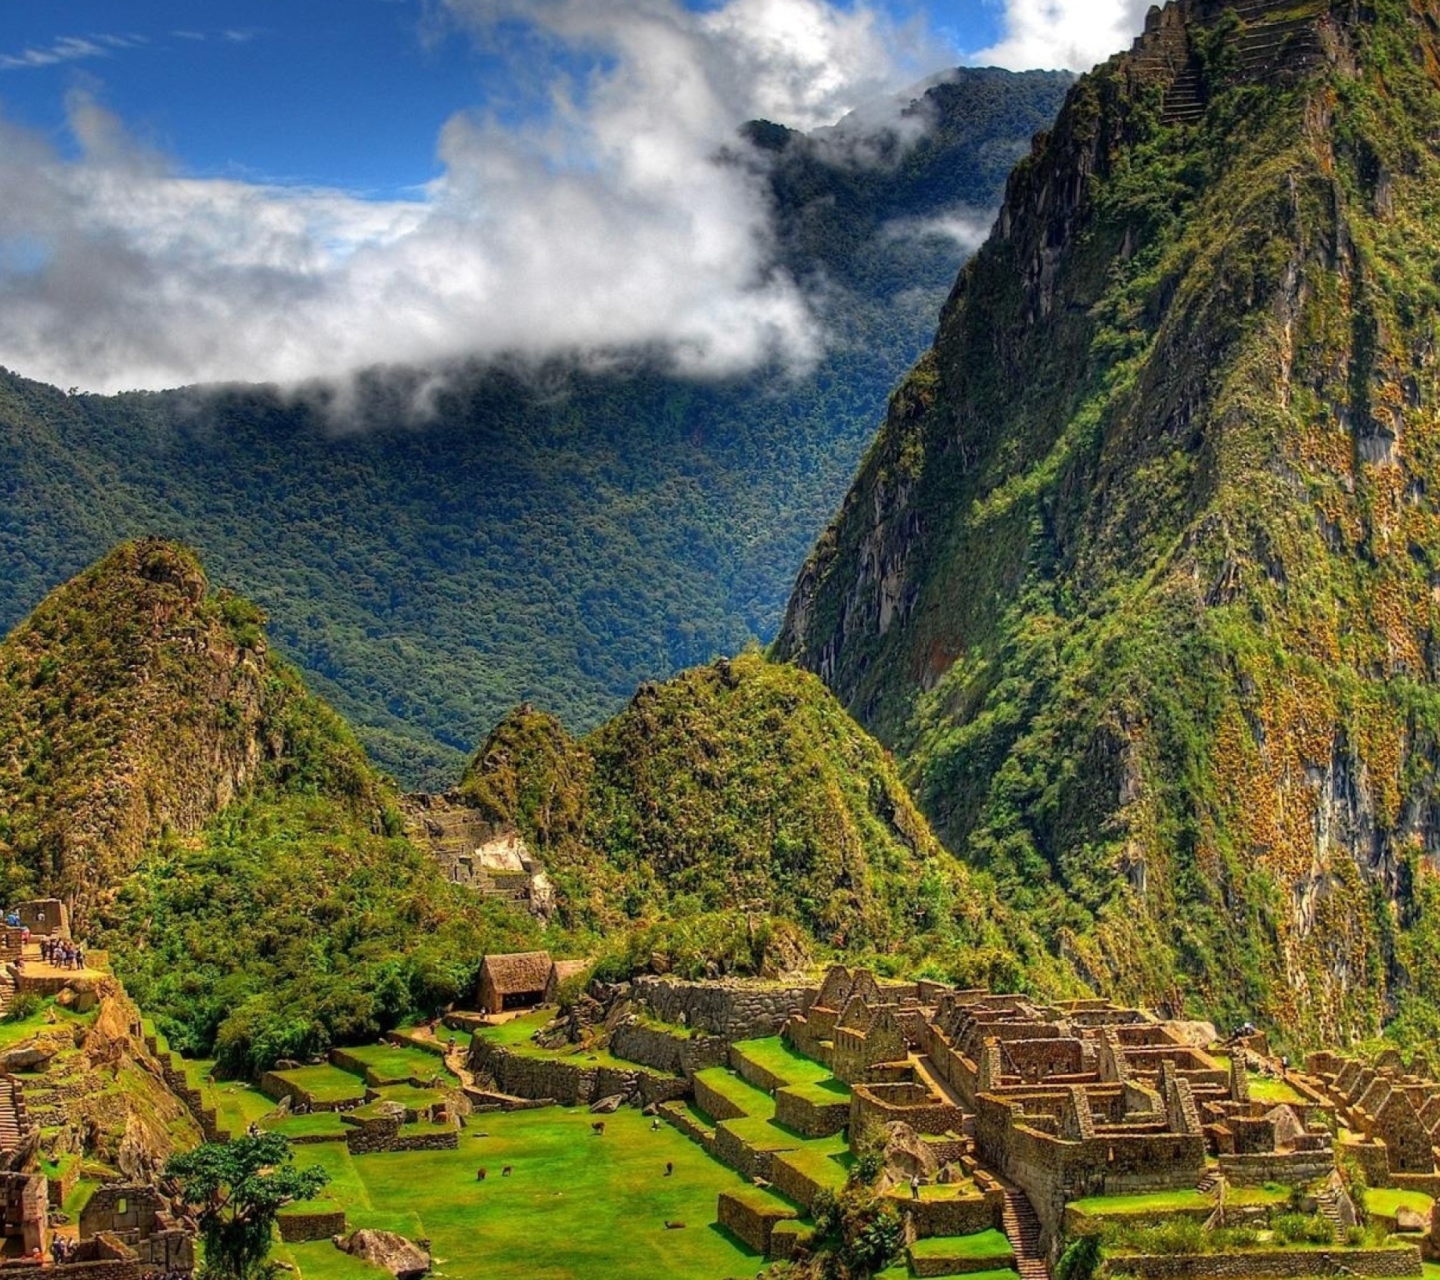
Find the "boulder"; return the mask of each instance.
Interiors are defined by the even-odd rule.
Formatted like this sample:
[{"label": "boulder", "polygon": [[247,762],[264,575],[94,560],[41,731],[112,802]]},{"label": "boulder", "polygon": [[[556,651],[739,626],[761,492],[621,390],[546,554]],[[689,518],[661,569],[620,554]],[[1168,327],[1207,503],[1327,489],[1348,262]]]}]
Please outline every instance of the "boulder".
[{"label": "boulder", "polygon": [[1396,1216],[1397,1231],[1404,1233],[1425,1233],[1429,1228],[1429,1224],[1423,1215],[1417,1211],[1403,1206],[1397,1209]]},{"label": "boulder", "polygon": [[58,1050],[52,1044],[39,1042],[12,1048],[0,1055],[0,1069],[8,1073],[18,1071],[31,1072],[44,1070]]},{"label": "boulder", "polygon": [[341,1251],[384,1269],[399,1280],[418,1280],[429,1272],[431,1265],[431,1255],[415,1243],[395,1233],[361,1228],[347,1237],[335,1237],[334,1242]]},{"label": "boulder", "polygon": [[884,1173],[896,1182],[907,1181],[916,1174],[925,1179],[933,1179],[938,1173],[940,1164],[932,1148],[908,1125],[902,1122],[893,1122],[885,1126],[886,1142],[883,1152]]},{"label": "boulder", "polygon": [[1220,1037],[1214,1024],[1206,1021],[1180,1020],[1173,1020],[1163,1023],[1164,1028],[1181,1043],[1190,1047],[1203,1050],[1216,1043]]},{"label": "boulder", "polygon": [[623,1095],[612,1095],[596,1102],[589,1107],[590,1114],[611,1114],[617,1111],[624,1101]]}]

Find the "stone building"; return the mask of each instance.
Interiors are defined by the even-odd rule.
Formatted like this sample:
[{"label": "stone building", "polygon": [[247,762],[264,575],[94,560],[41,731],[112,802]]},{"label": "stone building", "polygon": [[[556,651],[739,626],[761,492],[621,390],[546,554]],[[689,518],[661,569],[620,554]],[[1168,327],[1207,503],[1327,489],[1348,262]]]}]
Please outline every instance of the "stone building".
[{"label": "stone building", "polygon": [[96,1189],[81,1212],[78,1234],[82,1243],[100,1237],[117,1240],[134,1252],[142,1269],[164,1272],[190,1272],[194,1266],[194,1244],[192,1236],[174,1216],[159,1191],[153,1186],[142,1184],[129,1185],[109,1184]]}]

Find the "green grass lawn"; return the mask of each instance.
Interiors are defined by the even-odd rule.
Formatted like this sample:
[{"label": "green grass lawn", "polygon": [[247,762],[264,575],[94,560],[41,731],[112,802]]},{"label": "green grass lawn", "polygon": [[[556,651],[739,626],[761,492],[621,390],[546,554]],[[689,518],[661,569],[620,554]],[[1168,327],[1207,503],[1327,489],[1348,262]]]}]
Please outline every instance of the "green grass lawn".
[{"label": "green grass lawn", "polygon": [[[0,1049],[6,1049],[42,1031],[54,1029],[68,1029],[77,1026],[89,1026],[96,1016],[94,1011],[84,1014],[75,1014],[58,1006],[50,999],[41,999],[34,1013],[17,1021],[0,1021]],[[58,1019],[52,1023],[46,1021],[47,1015],[53,1013]]]},{"label": "green grass lawn", "polygon": [[1007,1238],[999,1231],[991,1229],[986,1231],[964,1236],[934,1237],[917,1240],[909,1247],[912,1256],[922,1258],[950,1258],[1003,1260],[1015,1256]]},{"label": "green grass lawn", "polygon": [[829,1069],[799,1053],[779,1036],[737,1042],[732,1046],[733,1050],[786,1082],[787,1085],[815,1084],[832,1079]]},{"label": "green grass lawn", "polygon": [[498,1045],[514,1048],[527,1044],[534,1033],[544,1027],[553,1015],[550,1011],[539,1011],[510,1020],[498,1026],[481,1028],[476,1034],[482,1038]]},{"label": "green grass lawn", "polygon": [[775,1115],[775,1100],[723,1067],[714,1067],[697,1072],[695,1077],[743,1111],[748,1117],[768,1120]]},{"label": "green grass lawn", "polygon": [[279,1078],[302,1090],[318,1104],[344,1102],[363,1097],[365,1093],[365,1083],[359,1077],[328,1064],[315,1066],[309,1066],[273,1073]]},{"label": "green grass lawn", "polygon": [[1365,1201],[1367,1209],[1382,1216],[1393,1217],[1399,1208],[1409,1208],[1428,1218],[1434,1205],[1434,1199],[1422,1192],[1389,1188],[1371,1188],[1365,1192]]},{"label": "green grass lawn", "polygon": [[439,1076],[449,1076],[441,1058],[419,1049],[386,1044],[373,1044],[365,1046],[347,1047],[343,1052],[377,1073],[381,1080],[405,1080],[411,1078],[427,1080]]},{"label": "green grass lawn", "polygon": [[1070,1207],[1088,1216],[1103,1216],[1204,1209],[1213,1206],[1213,1199],[1192,1189],[1138,1195],[1089,1197],[1071,1202]]},{"label": "green grass lawn", "polygon": [[[341,1144],[297,1148],[298,1164],[318,1163],[333,1175],[322,1195],[344,1207],[351,1227],[375,1227],[431,1239],[437,1270],[452,1280],[655,1280],[659,1277],[711,1280],[756,1273],[762,1260],[714,1226],[718,1192],[749,1186],[668,1125],[652,1133],[649,1119],[627,1108],[608,1117],[604,1137],[592,1136],[590,1115],[583,1109],[551,1109],[472,1118],[455,1152],[402,1152],[353,1157]],[[338,1253],[328,1242],[276,1247],[276,1256],[296,1266],[303,1280],[378,1280],[380,1274]],[[666,1230],[665,1220],[686,1222],[684,1230]],[[489,1170],[485,1182],[475,1180],[480,1165]],[[499,1176],[507,1163],[515,1170],[510,1179]],[[674,1163],[674,1176],[664,1176],[666,1161]]]},{"label": "green grass lawn", "polygon": [[342,1142],[347,1127],[335,1112],[318,1112],[306,1115],[289,1115],[282,1117],[271,1117],[261,1121],[261,1127],[267,1131],[278,1133],[290,1139],[318,1136],[332,1136]]},{"label": "green grass lawn", "polygon": [[616,1058],[606,1050],[585,1050],[574,1047],[564,1050],[547,1050],[533,1043],[531,1037],[552,1019],[554,1011],[550,1009],[524,1015],[499,1026],[482,1028],[477,1034],[488,1041],[522,1055],[574,1063],[586,1067],[603,1067],[625,1071],[634,1071],[637,1064]]},{"label": "green grass lawn", "polygon": [[1440,1264],[1434,1263],[1425,1263],[1423,1272],[1424,1280],[1440,1280]]},{"label": "green grass lawn", "polygon": [[1289,1084],[1279,1079],[1251,1074],[1249,1082],[1250,1093],[1253,1100],[1271,1104],[1294,1103],[1305,1103],[1305,1098]]}]

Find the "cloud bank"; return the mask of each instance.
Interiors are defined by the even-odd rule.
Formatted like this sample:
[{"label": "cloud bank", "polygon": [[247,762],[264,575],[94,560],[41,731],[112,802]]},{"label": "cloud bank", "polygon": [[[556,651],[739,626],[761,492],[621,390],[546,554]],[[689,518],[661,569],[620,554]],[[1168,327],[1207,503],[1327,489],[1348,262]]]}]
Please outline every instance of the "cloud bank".
[{"label": "cloud bank", "polygon": [[1041,69],[1085,71],[1128,47],[1142,31],[1146,12],[1154,0],[1008,0],[1005,6],[1004,35],[995,45],[971,55],[968,60],[978,65],[996,65],[1014,70]]},{"label": "cloud bank", "polygon": [[909,80],[936,56],[921,30],[899,27],[862,3],[842,8],[823,0],[730,0],[697,13],[668,0],[446,0],[450,18],[483,43],[501,29],[524,31],[526,52],[544,44],[551,55],[542,97],[508,119],[460,112],[445,124],[437,144],[444,174],[412,201],[371,202],[341,192],[184,177],[165,159],[136,146],[116,119],[83,95],[71,101],[69,119],[79,155],[69,158],[12,123],[0,128],[0,364],[62,386],[107,390],[229,380],[289,382],[339,376],[376,363],[433,364],[471,355],[536,355],[637,347],[662,349],[680,371],[722,374],[777,356],[801,364],[813,355],[820,337],[805,299],[792,281],[771,269],[766,200],[749,168],[715,160],[740,121],[758,115],[806,128],[833,120],[853,104]]}]

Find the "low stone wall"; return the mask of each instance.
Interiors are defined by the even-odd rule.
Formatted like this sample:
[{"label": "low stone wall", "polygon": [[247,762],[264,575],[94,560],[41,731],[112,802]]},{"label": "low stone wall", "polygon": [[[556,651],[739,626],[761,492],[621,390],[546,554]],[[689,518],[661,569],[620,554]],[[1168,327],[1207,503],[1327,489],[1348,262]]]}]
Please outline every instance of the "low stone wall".
[{"label": "low stone wall", "polygon": [[719,1225],[729,1231],[752,1249],[766,1256],[770,1253],[772,1231],[778,1222],[797,1219],[797,1212],[775,1202],[763,1203],[741,1192],[720,1192],[717,1207],[717,1218]]},{"label": "low stone wall", "polygon": [[280,1214],[276,1219],[282,1242],[293,1243],[326,1240],[335,1235],[345,1233],[347,1229],[346,1215],[343,1210],[299,1214]]},{"label": "low stone wall", "polygon": [[668,1031],[633,1021],[617,1026],[611,1035],[610,1052],[615,1056],[668,1074],[689,1077],[698,1071],[726,1064],[729,1043],[723,1038],[700,1033],[692,1034]]},{"label": "low stone wall", "polygon": [[697,1029],[732,1041],[777,1035],[792,1009],[806,1009],[817,991],[814,987],[757,981],[727,980],[716,982],[691,982],[664,976],[647,975],[634,980],[632,998],[649,1008],[658,1021]]},{"label": "low stone wall", "polygon": [[1116,1256],[1110,1259],[1112,1274],[1136,1276],[1146,1280],[1307,1280],[1311,1277],[1338,1275],[1377,1277],[1421,1277],[1423,1270],[1418,1248],[1407,1247],[1387,1249],[1326,1250],[1306,1249],[1276,1250],[1225,1254]]},{"label": "low stone wall", "polygon": [[813,1237],[812,1229],[795,1220],[783,1220],[776,1223],[771,1231],[768,1257],[773,1260],[789,1260],[795,1257],[800,1249],[809,1245]]},{"label": "low stone wall", "polygon": [[415,1035],[404,1031],[393,1031],[386,1034],[384,1038],[387,1042],[398,1047],[413,1048],[443,1059],[446,1051],[445,1045],[437,1039]]},{"label": "low stone wall", "polygon": [[781,1088],[775,1095],[777,1121],[795,1131],[812,1138],[825,1137],[840,1133],[850,1123],[851,1099],[842,1095],[831,1095],[831,1100],[820,1102],[810,1096],[791,1089]]},{"label": "low stone wall", "polygon": [[716,1159],[750,1179],[759,1178],[773,1182],[773,1163],[775,1152],[753,1148],[728,1127],[728,1122],[722,1122],[717,1126],[715,1139],[711,1153]]},{"label": "low stone wall", "polygon": [[348,1151],[353,1155],[425,1150],[454,1150],[458,1148],[458,1130],[448,1126],[420,1131],[407,1130],[394,1121],[372,1121],[364,1125],[352,1127],[346,1130],[345,1141]]},{"label": "low stone wall", "polygon": [[912,1200],[908,1188],[896,1188],[885,1197],[902,1217],[910,1216],[916,1238],[925,1238],[967,1235],[991,1229],[1002,1230],[1003,1194],[999,1192],[987,1194],[980,1193],[956,1198]]},{"label": "low stone wall", "polygon": [[1239,1154],[1222,1154],[1218,1157],[1220,1171],[1227,1180],[1236,1186],[1257,1186],[1272,1182],[1288,1185],[1303,1185],[1328,1176],[1335,1170],[1334,1154],[1329,1150],[1312,1152]]},{"label": "low stone wall", "polygon": [[[775,1189],[788,1199],[802,1206],[808,1211],[812,1210],[816,1199],[823,1190],[836,1190],[833,1184],[828,1185],[814,1177],[808,1170],[806,1163],[798,1159],[792,1161],[790,1153],[781,1152],[774,1155],[770,1162],[770,1179]],[[843,1172],[837,1162],[836,1170],[842,1172],[841,1185],[843,1185]]]},{"label": "low stone wall", "polygon": [[301,1087],[286,1079],[278,1072],[267,1072],[262,1075],[259,1086],[262,1093],[276,1102],[288,1096],[293,1103],[302,1103],[308,1106],[312,1112],[333,1111],[343,1111],[358,1104],[363,1098],[363,1086],[357,1081],[357,1096],[353,1099],[329,1101],[318,1101]]},{"label": "low stone wall", "polygon": [[719,1121],[742,1118],[745,1114],[743,1109],[719,1092],[710,1087],[703,1079],[697,1077],[693,1082],[695,1105],[714,1121]]},{"label": "low stone wall", "polygon": [[937,1135],[952,1132],[959,1133],[964,1122],[964,1114],[959,1109],[921,1087],[903,1083],[889,1084],[871,1084],[853,1085],[850,1103],[849,1125],[853,1136],[896,1121],[907,1123],[916,1133]]},{"label": "low stone wall", "polygon": [[552,1099],[564,1106],[586,1105],[617,1094],[647,1105],[685,1097],[691,1089],[684,1078],[660,1076],[638,1067],[634,1071],[586,1065],[582,1063],[517,1054],[478,1038],[473,1041],[469,1061],[471,1071],[492,1076],[501,1092],[525,1098]]},{"label": "low stone wall", "polygon": [[703,1127],[682,1104],[676,1103],[661,1104],[660,1113],[668,1122],[693,1141],[697,1142],[708,1154],[712,1152],[715,1138],[714,1131]]}]

